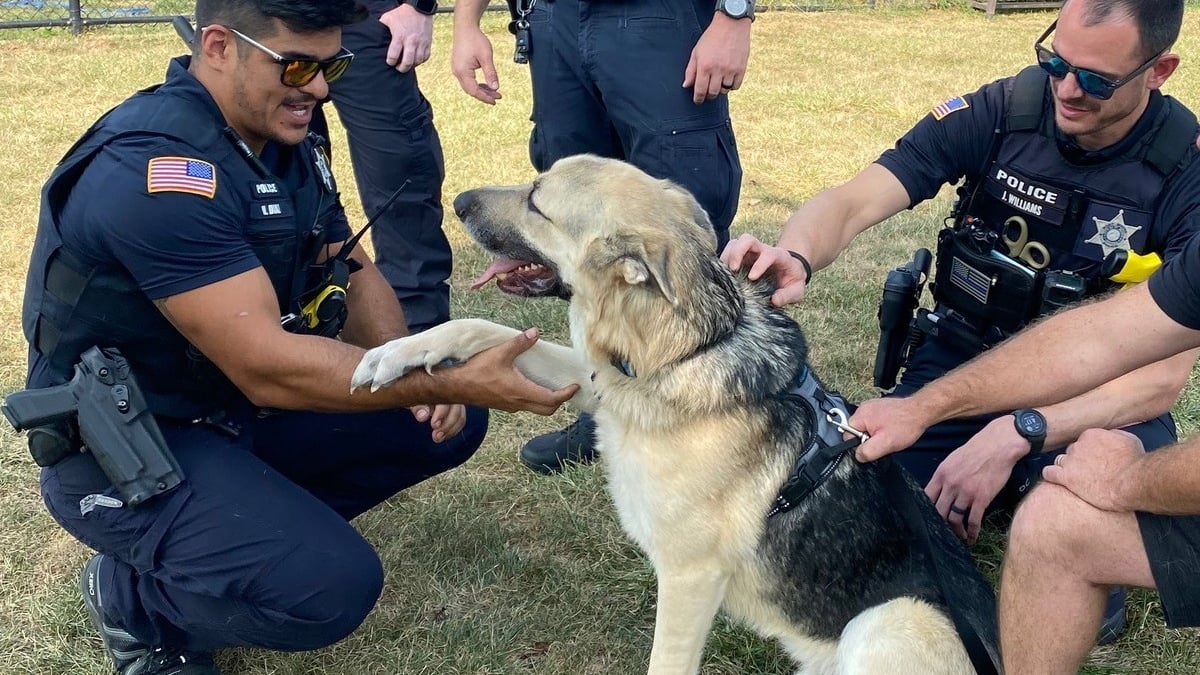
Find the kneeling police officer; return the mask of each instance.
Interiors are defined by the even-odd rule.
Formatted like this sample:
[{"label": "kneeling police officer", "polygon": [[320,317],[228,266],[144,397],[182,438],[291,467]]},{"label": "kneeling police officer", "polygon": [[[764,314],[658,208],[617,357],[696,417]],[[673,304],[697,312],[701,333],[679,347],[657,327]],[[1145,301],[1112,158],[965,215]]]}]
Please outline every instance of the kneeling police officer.
[{"label": "kneeling police officer", "polygon": [[[770,271],[781,285],[772,300],[779,305],[801,300],[811,273],[832,263],[858,233],[937,194],[942,186],[963,180],[952,216],[938,238],[931,311],[919,310],[914,341],[906,339],[908,319],[900,319],[896,345],[909,347],[903,378],[891,394],[905,396],[1015,332],[1040,315],[1115,287],[1104,261],[1113,255],[1173,257],[1200,226],[1200,165],[1196,143],[1200,127],[1191,111],[1158,91],[1180,62],[1170,51],[1182,24],[1183,0],[1132,1],[1069,0],[1032,49],[1038,65],[938,105],[874,163],[846,183],[817,195],[790,217],[775,248],[746,235],[730,243],[722,257],[733,270],[750,265],[752,279]],[[1189,377],[1194,351],[1146,367],[1067,402],[1003,415],[952,420],[930,428],[913,447],[894,455],[921,483],[943,517],[960,536],[973,543],[988,508],[1011,508],[1061,449],[1088,428],[1123,428],[1137,435],[1148,450],[1176,441],[1175,425],[1167,413]],[[1109,640],[1123,621],[1123,602],[1116,596],[1109,610]],[[922,255],[896,278],[919,287]],[[891,366],[877,369],[880,387],[889,387],[900,360],[892,357]],[[895,312],[882,311],[881,318],[896,330]],[[883,345],[881,363],[889,362],[889,345]]]},{"label": "kneeling police officer", "polygon": [[341,27],[366,15],[354,1],[198,0],[193,55],[172,60],[164,83],[133,95],[97,121],[63,158],[44,188],[41,214],[27,283],[23,325],[30,347],[28,391],[11,397],[5,413],[30,433],[45,501],[55,520],[98,553],[86,565],[80,583],[87,609],[120,673],[215,674],[211,651],[237,645],[292,651],[326,647],[353,632],[377,601],[384,580],[378,556],[348,522],[397,492],[467,460],[487,431],[487,407],[549,414],[574,392],[544,390],[521,376],[511,362],[537,339],[535,330],[435,376],[419,370],[381,391],[350,393],[349,378],[366,349],[407,333],[403,311],[369,257],[353,244],[322,140],[307,131],[314,107],[354,58],[341,47]]}]

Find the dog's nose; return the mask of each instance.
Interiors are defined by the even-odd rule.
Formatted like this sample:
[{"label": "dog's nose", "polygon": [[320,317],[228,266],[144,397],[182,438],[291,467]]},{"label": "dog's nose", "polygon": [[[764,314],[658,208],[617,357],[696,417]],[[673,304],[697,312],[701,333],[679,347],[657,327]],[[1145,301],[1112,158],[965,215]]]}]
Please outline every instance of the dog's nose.
[{"label": "dog's nose", "polygon": [[459,194],[455,199],[453,203],[453,207],[456,214],[460,220],[464,220],[476,202],[474,191],[468,191]]}]

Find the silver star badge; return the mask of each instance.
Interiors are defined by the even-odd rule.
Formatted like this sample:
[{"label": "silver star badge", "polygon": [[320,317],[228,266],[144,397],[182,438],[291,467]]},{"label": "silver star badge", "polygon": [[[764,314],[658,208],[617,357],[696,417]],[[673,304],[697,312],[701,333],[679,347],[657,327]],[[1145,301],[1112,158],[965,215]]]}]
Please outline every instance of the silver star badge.
[{"label": "silver star badge", "polygon": [[1142,228],[1138,226],[1127,225],[1124,220],[1124,210],[1122,209],[1110,220],[1104,220],[1093,216],[1097,229],[1097,233],[1084,242],[1100,245],[1106,257],[1115,250],[1130,250],[1129,237]]}]

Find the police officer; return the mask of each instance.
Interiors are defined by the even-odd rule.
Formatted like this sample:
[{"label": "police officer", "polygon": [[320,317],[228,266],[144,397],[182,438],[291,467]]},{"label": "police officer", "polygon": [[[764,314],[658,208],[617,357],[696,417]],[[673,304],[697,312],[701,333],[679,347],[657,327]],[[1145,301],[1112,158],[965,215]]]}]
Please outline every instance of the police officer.
[{"label": "police officer", "polygon": [[[1024,499],[1014,515],[1000,586],[1000,631],[1005,670],[1010,673],[1076,673],[1091,650],[1108,588],[1115,583],[1157,589],[1168,627],[1200,626],[1200,439],[1193,438],[1147,455],[1136,437],[1119,431],[1089,430],[1045,469],[1045,482]],[[1106,299],[1052,317],[906,398],[889,397],[865,402],[850,422],[872,435],[858,450],[861,461],[872,460],[904,448],[931,423],[957,415],[976,414],[1063,399],[1145,364],[1200,344],[1200,238],[1193,237],[1187,246],[1145,284]],[[1025,376],[1034,369],[1041,377]]]},{"label": "police officer", "polygon": [[[718,251],[728,240],[728,230],[737,208],[742,172],[729,115],[727,93],[741,87],[748,62],[754,0],[621,0],[514,0],[510,5],[515,17],[510,29],[517,35],[517,56],[531,66],[533,100],[530,154],[533,167],[540,173],[564,156],[586,153],[627,160],[653,176],[670,179],[690,190],[709,215],[718,237]],[[502,98],[490,41],[478,27],[488,0],[460,0],[456,3],[452,70],[466,93],[490,105]],[[564,461],[588,462],[594,455],[594,424],[589,416],[584,415],[565,429],[533,439],[521,449],[520,459],[533,470],[546,473],[560,470]],[[478,82],[476,72],[482,70],[484,82]]]},{"label": "police officer", "polygon": [[[943,185],[963,180],[952,226],[939,235],[933,314],[921,316],[926,341],[911,357],[894,394],[905,397],[1065,300],[1097,294],[1113,286],[1101,275],[1102,261],[1114,252],[1157,253],[1170,260],[1200,225],[1200,162],[1195,161],[1198,126],[1194,114],[1158,90],[1180,63],[1169,50],[1179,33],[1184,8],[1181,0],[1125,1],[1068,0],[1058,18],[1035,43],[1038,66],[937,106],[891,149],[847,183],[819,194],[790,217],[775,248],[744,235],[727,247],[723,259],[735,270],[747,264],[751,279],[770,271],[781,284],[772,301],[780,305],[801,300],[812,273],[830,264],[858,233],[936,194]],[[974,541],[987,508],[1010,507],[1060,449],[1087,428],[1127,428],[1152,449],[1174,441],[1176,432],[1168,411],[1188,377],[1195,354],[1186,353],[1140,370],[1069,401],[1007,415],[956,419],[934,426],[896,458],[922,483],[941,514],[962,537]],[[1111,628],[1123,621],[1123,604],[1114,599]]]},{"label": "police officer", "polygon": [[[445,175],[443,154],[430,103],[419,89],[416,68],[430,57],[437,0],[364,0],[370,16],[343,29],[343,45],[356,55],[355,66],[330,86],[331,97],[345,130],[359,194],[367,217],[379,216],[371,232],[376,264],[400,300],[411,331],[416,332],[450,320],[450,288],[447,281],[452,270],[452,252],[443,230],[442,187]],[[407,181],[402,195],[385,213],[379,213],[389,196]]]},{"label": "police officer", "polygon": [[119,672],[215,674],[209,653],[226,645],[300,651],[330,645],[352,632],[372,608],[383,584],[379,558],[347,522],[402,489],[464,462],[478,448],[486,429],[487,411],[454,402],[549,414],[573,392],[544,390],[519,375],[511,361],[537,339],[535,330],[436,376],[417,371],[383,391],[350,393],[348,382],[365,349],[407,332],[401,306],[368,256],[356,247],[348,253],[349,285],[340,279],[346,305],[310,304],[332,296],[328,273],[350,233],[321,142],[307,131],[315,106],[354,58],[341,45],[341,27],[364,15],[354,0],[198,0],[194,56],[171,61],[165,83],[134,95],[98,121],[68,153],[46,183],[22,320],[30,348],[28,385],[32,390],[65,382],[82,352],[95,345],[123,352],[185,480],[177,487],[136,505],[126,504],[90,453],[75,453],[42,470],[42,493],[52,515],[66,530],[100,553],[87,562],[80,582],[86,607]]}]

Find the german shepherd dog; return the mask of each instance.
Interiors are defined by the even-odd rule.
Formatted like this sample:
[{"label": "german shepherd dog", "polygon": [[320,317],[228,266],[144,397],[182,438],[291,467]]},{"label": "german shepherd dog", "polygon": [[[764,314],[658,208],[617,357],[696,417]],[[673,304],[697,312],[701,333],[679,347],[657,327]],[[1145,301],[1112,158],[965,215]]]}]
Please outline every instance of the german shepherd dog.
[{"label": "german shepherd dog", "polygon": [[[562,159],[528,185],[475,189],[457,197],[454,208],[478,243],[500,258],[477,284],[506,271],[501,287],[527,293],[567,292],[573,349],[541,341],[517,359],[516,366],[534,381],[552,388],[581,384],[571,404],[595,415],[597,442],[621,525],[651,560],[657,576],[657,616],[648,670],[655,675],[697,673],[707,635],[720,606],[765,636],[779,639],[804,673],[859,673],[877,675],[958,674],[976,672],[951,612],[954,607],[985,646],[987,665],[997,669],[994,592],[917,486],[891,463],[858,464],[848,452],[831,465],[828,477],[795,508],[768,516],[814,433],[814,421],[787,392],[806,372],[807,345],[798,324],[770,303],[771,282],[750,282],[729,272],[715,256],[715,237],[708,216],[690,194],[670,181],[654,179],[627,163],[583,155]],[[383,387],[412,369],[463,360],[516,336],[516,329],[466,318],[370,350],[358,367],[351,386]],[[896,494],[916,505],[907,521],[899,513]],[[952,573],[936,566],[936,560],[952,558]]]}]

